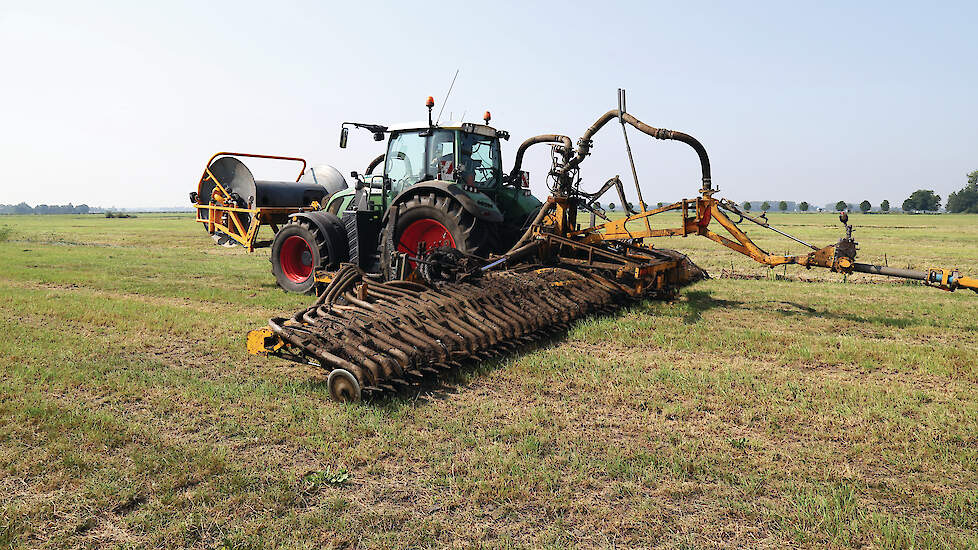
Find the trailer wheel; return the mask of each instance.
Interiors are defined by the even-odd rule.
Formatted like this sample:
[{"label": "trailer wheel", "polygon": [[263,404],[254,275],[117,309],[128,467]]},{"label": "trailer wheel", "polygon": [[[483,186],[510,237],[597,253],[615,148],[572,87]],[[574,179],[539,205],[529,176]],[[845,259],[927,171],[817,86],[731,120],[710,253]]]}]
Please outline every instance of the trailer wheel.
[{"label": "trailer wheel", "polygon": [[412,197],[400,204],[394,206],[381,235],[381,265],[384,275],[388,278],[394,277],[392,262],[394,251],[417,256],[420,249],[429,250],[439,247],[455,248],[464,253],[485,258],[494,249],[494,227],[467,212],[458,201],[452,198],[431,193]]},{"label": "trailer wheel", "polygon": [[339,243],[339,239],[345,239],[345,232],[341,235],[336,225],[340,223],[333,214],[316,212],[326,218],[323,225],[331,232],[327,234],[318,224],[303,218],[293,219],[277,233],[271,247],[272,272],[279,286],[288,292],[303,293],[311,292],[315,284],[315,273],[317,269],[335,268],[340,261],[345,261],[345,240]]}]

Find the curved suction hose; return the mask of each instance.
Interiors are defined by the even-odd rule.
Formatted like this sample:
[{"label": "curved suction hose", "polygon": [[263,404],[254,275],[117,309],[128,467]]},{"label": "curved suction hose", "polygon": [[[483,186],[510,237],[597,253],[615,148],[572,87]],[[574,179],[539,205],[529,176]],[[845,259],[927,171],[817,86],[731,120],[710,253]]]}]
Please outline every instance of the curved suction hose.
[{"label": "curved suction hose", "polygon": [[620,119],[644,133],[656,139],[681,141],[694,149],[698,155],[700,160],[703,186],[701,192],[712,192],[710,161],[704,146],[695,138],[682,132],[652,127],[642,122],[628,113],[622,113],[616,108],[603,114],[592,126],[587,129],[578,142],[578,146],[575,156],[565,163],[558,175],[563,176],[569,171],[578,166],[589,153],[592,138],[605,124],[614,119]]},{"label": "curved suction hose", "polygon": [[522,142],[517,150],[513,167],[509,176],[509,181],[514,181],[519,174],[525,152],[530,146],[541,143],[560,143],[564,145],[564,157],[566,160],[573,151],[573,144],[571,140],[568,136],[553,134],[544,134],[528,138]]},{"label": "curved suction hose", "polygon": [[371,175],[374,169],[384,161],[386,156],[385,154],[381,154],[372,160],[367,167],[364,173],[366,175]]}]

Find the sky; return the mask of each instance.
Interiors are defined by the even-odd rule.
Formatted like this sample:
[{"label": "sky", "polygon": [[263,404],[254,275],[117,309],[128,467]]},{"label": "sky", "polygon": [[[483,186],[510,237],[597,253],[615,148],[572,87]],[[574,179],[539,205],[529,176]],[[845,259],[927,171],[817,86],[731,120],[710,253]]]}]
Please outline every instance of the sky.
[{"label": "sky", "polygon": [[[901,203],[915,188],[933,189],[943,198],[966,184],[966,173],[978,169],[978,3],[826,2],[389,2],[57,2],[0,0],[0,203],[69,203],[118,208],[186,206],[209,157],[218,150],[288,155],[335,166],[343,173],[360,170],[385,147],[363,131],[352,132],[347,150],[337,148],[340,123],[349,120],[387,124],[425,118],[424,100],[431,94],[440,110],[455,70],[460,71],[443,116],[477,121],[489,109],[493,125],[513,134],[502,150],[507,172],[519,142],[538,133],[563,133],[576,140],[599,115],[616,106],[616,89],[627,89],[629,113],[650,125],[696,135],[710,153],[714,185],[730,200],[804,200],[820,205],[839,200]],[[652,140],[634,130],[629,134],[645,199],[651,203],[695,196],[700,183],[697,156],[683,144]],[[595,138],[593,153],[582,165],[582,189],[594,190],[616,173],[632,186],[620,125],[608,124]],[[535,195],[545,197],[549,150],[537,145],[525,161]],[[293,179],[294,166],[251,162],[257,179]]]}]

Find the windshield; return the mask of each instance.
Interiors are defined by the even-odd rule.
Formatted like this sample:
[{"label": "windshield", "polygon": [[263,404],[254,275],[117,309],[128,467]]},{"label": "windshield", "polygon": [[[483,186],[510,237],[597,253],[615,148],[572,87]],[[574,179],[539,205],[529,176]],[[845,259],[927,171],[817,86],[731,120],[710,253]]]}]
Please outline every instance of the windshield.
[{"label": "windshield", "polygon": [[461,148],[462,158],[467,160],[459,169],[463,173],[463,182],[478,187],[493,187],[497,185],[501,172],[501,163],[498,139],[474,134],[463,134],[461,136]]},{"label": "windshield", "polygon": [[418,182],[435,179],[454,181],[455,159],[455,130],[433,130],[430,135],[421,135],[428,132],[413,130],[397,134],[391,138],[385,164],[385,174],[391,181],[392,191],[395,195]]},{"label": "windshield", "polygon": [[[500,152],[498,139],[454,130],[438,129],[433,131],[411,130],[393,135],[390,141],[385,164],[385,175],[390,179],[392,192],[396,195],[411,186],[422,181],[432,180],[455,181],[481,188],[490,188],[498,185],[501,172]],[[461,152],[460,163],[456,158],[456,152],[459,147]]]}]

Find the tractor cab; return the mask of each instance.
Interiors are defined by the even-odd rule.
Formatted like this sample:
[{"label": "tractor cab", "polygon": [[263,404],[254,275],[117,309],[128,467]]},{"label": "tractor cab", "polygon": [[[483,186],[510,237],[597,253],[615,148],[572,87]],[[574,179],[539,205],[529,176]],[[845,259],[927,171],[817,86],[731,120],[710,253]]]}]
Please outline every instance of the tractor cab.
[{"label": "tractor cab", "polygon": [[462,185],[467,191],[495,192],[502,183],[502,168],[499,139],[500,135],[509,135],[488,126],[469,123],[456,123],[435,127],[419,127],[408,125],[391,128],[391,135],[385,160],[384,175],[391,186],[388,195],[391,200],[407,189],[419,183],[430,181],[446,182]]}]

